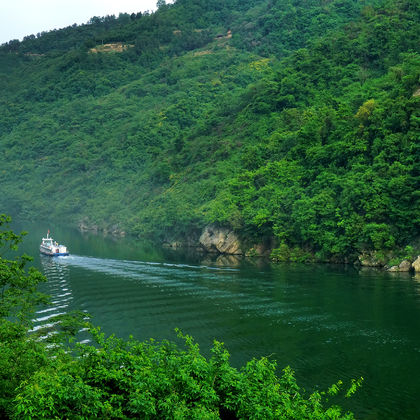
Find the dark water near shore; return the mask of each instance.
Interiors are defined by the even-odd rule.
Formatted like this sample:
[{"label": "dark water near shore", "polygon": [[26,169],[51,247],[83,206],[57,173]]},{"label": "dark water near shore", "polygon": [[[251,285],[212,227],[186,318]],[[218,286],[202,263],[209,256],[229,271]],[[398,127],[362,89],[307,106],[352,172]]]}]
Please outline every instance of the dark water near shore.
[{"label": "dark water near shore", "polygon": [[[50,226],[23,225],[24,229],[30,232],[20,249],[35,257],[34,264],[44,272],[49,282],[42,287],[52,296],[52,306],[36,313],[35,326],[44,325],[52,315],[74,309],[85,310],[93,316],[93,323],[101,326],[105,332],[127,337],[131,334],[137,338],[176,339],[174,328],[178,327],[195,338],[200,345],[203,353],[207,355],[214,339],[223,341],[231,354],[233,364],[239,367],[252,358],[271,355],[281,368],[289,364],[296,372],[299,384],[312,391],[317,385],[322,390],[341,378],[347,384],[351,378],[365,377],[364,385],[354,398],[339,402],[363,419],[420,419],[420,310],[420,282],[410,275],[379,272],[371,270],[359,271],[352,267],[324,265],[274,265],[262,260],[237,260],[233,258],[216,258],[168,251],[127,239],[113,239]],[[54,258],[38,256],[39,243],[47,228],[51,229],[54,238],[69,246],[71,253],[69,257]]]}]

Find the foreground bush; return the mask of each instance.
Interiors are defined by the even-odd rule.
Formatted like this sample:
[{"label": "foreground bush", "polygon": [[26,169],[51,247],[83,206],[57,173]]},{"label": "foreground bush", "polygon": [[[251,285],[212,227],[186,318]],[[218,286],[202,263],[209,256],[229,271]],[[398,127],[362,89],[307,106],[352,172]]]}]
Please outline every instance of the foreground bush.
[{"label": "foreground bush", "polygon": [[[343,414],[338,406],[324,407],[324,401],[338,392],[340,384],[334,385],[325,393],[316,392],[305,397],[296,382],[291,369],[287,367],[279,378],[276,374],[276,364],[265,358],[250,361],[240,372],[229,364],[229,354],[220,342],[215,341],[209,360],[200,354],[199,347],[190,337],[179,334],[185,341],[185,350],[168,341],[158,342],[153,341],[139,342],[131,338],[125,341],[112,336],[106,339],[98,330],[92,330],[96,345],[78,345],[74,358],[63,353],[22,383],[12,404],[13,418],[145,418],[238,419],[354,419],[351,413]],[[354,382],[353,388],[348,391],[349,396],[357,386]]]}]

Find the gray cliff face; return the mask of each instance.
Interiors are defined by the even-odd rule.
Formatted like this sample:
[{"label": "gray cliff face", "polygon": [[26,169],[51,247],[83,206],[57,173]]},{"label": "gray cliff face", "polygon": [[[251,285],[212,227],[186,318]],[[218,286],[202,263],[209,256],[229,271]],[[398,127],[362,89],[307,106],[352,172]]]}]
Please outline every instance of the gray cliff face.
[{"label": "gray cliff face", "polygon": [[199,244],[208,252],[215,252],[225,254],[242,255],[243,253],[240,247],[240,242],[237,236],[233,231],[226,228],[222,228],[213,226],[207,226],[204,230],[199,239]]}]

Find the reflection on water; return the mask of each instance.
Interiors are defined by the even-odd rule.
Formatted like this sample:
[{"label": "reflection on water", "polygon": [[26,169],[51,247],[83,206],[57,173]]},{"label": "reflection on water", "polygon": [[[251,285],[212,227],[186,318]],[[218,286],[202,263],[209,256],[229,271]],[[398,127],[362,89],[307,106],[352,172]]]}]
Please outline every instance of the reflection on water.
[{"label": "reflection on water", "polygon": [[41,255],[40,258],[43,274],[48,278],[47,289],[46,291],[52,298],[50,305],[46,308],[40,309],[35,312],[35,317],[33,320],[33,331],[37,331],[41,328],[48,328],[54,326],[53,318],[59,315],[62,315],[67,313],[72,302],[73,298],[69,281],[70,273],[68,266],[62,262],[65,257],[59,257],[59,258]]}]

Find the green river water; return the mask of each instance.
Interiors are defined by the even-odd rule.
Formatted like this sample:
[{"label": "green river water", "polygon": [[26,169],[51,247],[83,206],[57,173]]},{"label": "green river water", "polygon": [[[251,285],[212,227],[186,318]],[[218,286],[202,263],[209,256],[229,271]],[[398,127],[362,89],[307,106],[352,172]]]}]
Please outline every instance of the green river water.
[{"label": "green river water", "polygon": [[[170,251],[130,239],[116,239],[53,226],[25,224],[18,227],[30,231],[20,250],[34,256],[34,264],[49,278],[43,289],[52,296],[52,305],[37,312],[34,320],[35,328],[46,324],[51,316],[74,309],[90,312],[94,325],[100,325],[105,332],[126,338],[131,334],[140,339],[154,338],[176,340],[175,327],[193,336],[207,356],[214,338],[224,342],[231,355],[232,365],[239,367],[254,357],[269,356],[277,360],[280,368],[290,365],[296,372],[298,383],[309,391],[316,388],[324,389],[341,378],[347,385],[352,378],[364,377],[364,385],[352,399],[339,401],[345,408],[354,411],[359,419],[420,419],[420,281],[408,274],[396,274],[370,270],[359,270],[350,266],[273,264],[261,259],[216,258],[203,255]],[[55,258],[39,256],[39,244],[49,227],[53,237],[70,248],[71,256]]]}]

